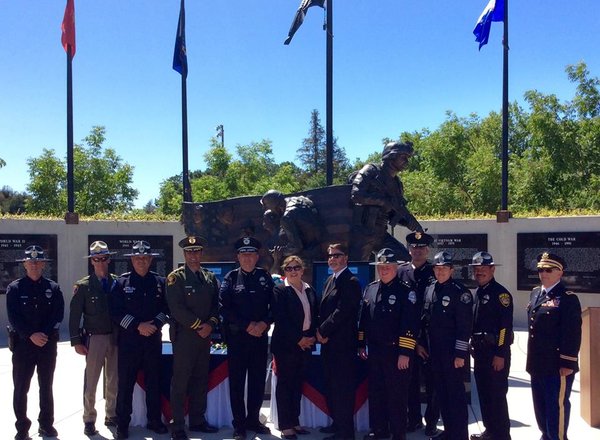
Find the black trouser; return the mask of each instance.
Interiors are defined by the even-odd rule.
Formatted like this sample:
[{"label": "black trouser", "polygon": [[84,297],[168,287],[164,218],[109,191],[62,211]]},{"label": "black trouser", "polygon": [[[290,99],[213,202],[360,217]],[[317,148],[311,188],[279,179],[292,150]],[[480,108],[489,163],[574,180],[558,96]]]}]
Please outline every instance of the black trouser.
[{"label": "black trouser", "polygon": [[503,370],[498,372],[493,369],[492,364],[494,353],[494,347],[490,349],[479,349],[474,351],[474,375],[477,387],[483,423],[487,432],[491,435],[494,440],[506,440],[510,439],[510,422],[506,395],[508,390],[508,378],[510,366],[510,352],[505,361],[505,366]]},{"label": "black trouser", "polygon": [[34,371],[37,367],[40,409],[38,420],[40,426],[45,428],[54,425],[54,407],[52,386],[56,362],[58,334],[50,337],[47,343],[42,347],[38,347],[29,339],[20,338],[16,341],[12,356],[14,393],[13,398],[13,406],[16,418],[15,426],[18,432],[27,432],[31,425],[31,420],[27,416],[27,396]]},{"label": "black trouser", "polygon": [[397,347],[377,347],[369,345],[368,361],[369,371],[368,375],[369,381],[368,393],[369,397],[369,417],[371,431],[377,434],[383,434],[391,431],[394,440],[401,440],[406,438],[406,426],[407,396],[410,377],[410,368],[405,370],[399,370],[397,365],[398,361]]},{"label": "black trouser", "polygon": [[[245,429],[259,423],[259,416],[264,396],[264,390],[266,378],[268,347],[268,339],[266,334],[261,337],[255,337],[245,332],[229,336],[227,349],[230,392],[230,401],[233,417],[232,425],[236,429]],[[247,403],[244,402],[246,374],[248,378]]]},{"label": "black trouser", "polygon": [[173,419],[172,428],[174,432],[184,430],[185,426],[185,413],[184,409],[186,396],[189,398],[189,426],[200,425],[206,422],[205,415],[207,404],[207,394],[210,352],[210,338],[202,338],[194,331],[180,330],[173,345],[173,374],[170,399]]},{"label": "black trouser", "polygon": [[454,368],[453,363],[440,370],[434,370],[434,381],[436,393],[439,401],[446,437],[451,440],[468,440],[468,412],[466,394],[463,379],[463,368]]},{"label": "black trouser", "polygon": [[433,376],[430,363],[425,361],[418,355],[413,356],[411,368],[411,375],[408,394],[408,412],[407,417],[409,425],[415,425],[422,421],[421,404],[421,383],[424,382],[426,394],[425,424],[429,428],[435,427],[439,421],[440,411],[437,399],[434,391]]},{"label": "black trouser", "polygon": [[321,356],[322,356],[327,405],[336,430],[336,436],[342,438],[354,438],[354,421],[355,389],[356,351],[331,351],[327,349],[326,344],[322,346]]},{"label": "black trouser", "polygon": [[275,391],[276,395],[278,419],[278,429],[281,431],[299,426],[300,407],[302,395],[302,385],[310,360],[311,350],[304,351],[299,348],[278,353],[274,355],[276,365],[277,385]]},{"label": "black trouser", "polygon": [[160,331],[151,336],[147,337],[139,335],[121,335],[118,350],[118,390],[116,410],[119,428],[125,429],[130,425],[132,409],[132,397],[138,371],[143,369],[144,377],[144,389],[146,393],[147,419],[149,423],[161,422],[160,399],[160,360],[162,348]]}]

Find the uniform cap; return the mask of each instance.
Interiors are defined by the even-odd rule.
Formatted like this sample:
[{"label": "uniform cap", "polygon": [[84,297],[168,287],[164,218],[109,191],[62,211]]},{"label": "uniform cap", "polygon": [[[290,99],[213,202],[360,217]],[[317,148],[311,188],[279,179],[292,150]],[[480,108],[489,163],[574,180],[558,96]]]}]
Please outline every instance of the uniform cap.
[{"label": "uniform cap", "polygon": [[113,255],[117,252],[111,252],[109,249],[107,244],[103,241],[94,241],[89,247],[89,255],[82,258],[90,258],[98,256],[104,256]]},{"label": "uniform cap", "polygon": [[159,256],[159,253],[152,253],[150,243],[144,240],[134,241],[132,248],[132,252],[128,254],[124,254],[124,256]]},{"label": "uniform cap", "polygon": [[189,236],[179,241],[178,246],[184,250],[202,250],[206,243],[206,239],[200,236]]},{"label": "uniform cap", "polygon": [[473,255],[472,259],[472,263],[469,264],[469,266],[501,266],[500,264],[496,264],[493,260],[492,254],[484,251],[480,251]]},{"label": "uniform cap", "polygon": [[261,245],[260,241],[252,237],[243,237],[235,241],[234,246],[238,253],[256,252],[260,249]]},{"label": "uniform cap", "polygon": [[434,242],[434,237],[424,232],[414,232],[407,235],[406,240],[408,245],[414,247],[422,247],[429,246]]},{"label": "uniform cap", "polygon": [[538,263],[537,264],[537,268],[557,268],[562,271],[565,269],[566,265],[564,260],[559,256],[555,254],[547,252],[538,255],[537,258]]},{"label": "uniform cap", "polygon": [[452,255],[447,252],[443,251],[438,253],[434,256],[433,263],[434,266],[453,266]]},{"label": "uniform cap", "polygon": [[28,247],[24,250],[25,257],[22,259],[15,260],[19,262],[30,261],[42,261],[46,262],[52,260],[45,258],[45,254],[43,248],[38,245],[32,245]]},{"label": "uniform cap", "polygon": [[368,264],[373,265],[396,264],[402,263],[398,259],[396,253],[392,249],[388,248],[383,248],[377,253],[375,257],[375,261]]}]

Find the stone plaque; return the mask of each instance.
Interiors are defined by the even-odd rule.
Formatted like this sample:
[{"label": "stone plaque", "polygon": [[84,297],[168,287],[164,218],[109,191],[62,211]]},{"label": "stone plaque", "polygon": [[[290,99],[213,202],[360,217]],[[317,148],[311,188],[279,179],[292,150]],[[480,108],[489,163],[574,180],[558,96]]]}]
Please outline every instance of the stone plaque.
[{"label": "stone plaque", "polygon": [[487,234],[431,234],[435,240],[430,249],[428,260],[433,262],[433,257],[439,252],[444,251],[448,252],[453,256],[454,266],[453,278],[459,281],[471,290],[477,288],[477,284],[472,278],[471,272],[469,264],[472,262],[472,258],[475,253],[488,250],[487,243]]}]

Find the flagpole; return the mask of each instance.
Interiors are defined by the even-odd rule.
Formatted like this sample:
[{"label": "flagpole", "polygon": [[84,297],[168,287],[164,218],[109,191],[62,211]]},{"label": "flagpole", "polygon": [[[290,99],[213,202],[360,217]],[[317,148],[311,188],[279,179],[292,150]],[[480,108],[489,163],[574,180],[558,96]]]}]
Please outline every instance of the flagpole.
[{"label": "flagpole", "polygon": [[188,137],[187,114],[187,98],[186,75],[181,75],[182,79],[182,88],[181,86],[182,94],[182,156],[183,162],[182,166],[183,182],[183,202],[192,202],[190,183],[189,180],[188,157]]},{"label": "flagpole", "polygon": [[508,208],[508,147],[509,125],[509,109],[508,86],[508,69],[509,41],[508,6],[509,0],[504,0],[503,39],[503,68],[502,111],[502,184],[501,207],[501,214],[498,215],[498,222],[501,218],[504,222],[508,222],[510,215]]},{"label": "flagpole", "polygon": [[326,49],[326,185],[329,186],[333,184],[333,11],[333,0],[327,0]]},{"label": "flagpole", "polygon": [[70,44],[67,48],[67,130],[67,193],[68,213],[74,213],[74,168],[73,163],[74,159],[73,154],[73,108],[72,85],[72,64],[71,47]]}]

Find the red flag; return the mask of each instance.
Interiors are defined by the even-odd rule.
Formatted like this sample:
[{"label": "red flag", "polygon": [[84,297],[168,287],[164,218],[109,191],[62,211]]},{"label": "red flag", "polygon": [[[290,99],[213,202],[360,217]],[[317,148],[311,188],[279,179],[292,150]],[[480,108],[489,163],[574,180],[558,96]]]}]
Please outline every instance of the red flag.
[{"label": "red flag", "polygon": [[68,54],[68,47],[71,46],[71,58],[73,58],[75,54],[76,50],[75,25],[75,21],[74,0],[67,0],[64,16],[61,26],[62,33],[61,40],[63,47]]}]

